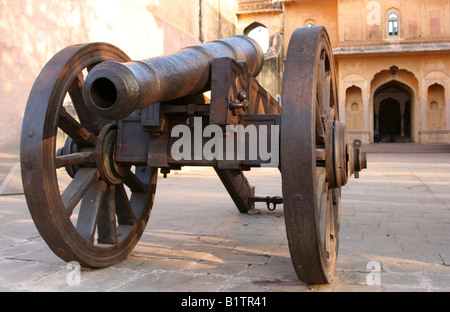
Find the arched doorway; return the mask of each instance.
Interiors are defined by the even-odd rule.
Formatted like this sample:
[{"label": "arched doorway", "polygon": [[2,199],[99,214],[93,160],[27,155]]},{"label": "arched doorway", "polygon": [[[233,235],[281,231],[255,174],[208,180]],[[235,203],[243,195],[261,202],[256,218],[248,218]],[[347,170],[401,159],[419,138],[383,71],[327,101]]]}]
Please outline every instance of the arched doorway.
[{"label": "arched doorway", "polygon": [[270,47],[270,33],[268,28],[262,24],[257,22],[255,22],[246,27],[244,31],[244,35],[246,35],[250,37],[256,41],[261,47],[261,48],[265,54],[266,53]]},{"label": "arched doorway", "polygon": [[382,85],[375,90],[373,99],[374,115],[374,123],[374,142],[412,142],[412,114],[413,92],[408,86],[396,80],[392,80]]}]

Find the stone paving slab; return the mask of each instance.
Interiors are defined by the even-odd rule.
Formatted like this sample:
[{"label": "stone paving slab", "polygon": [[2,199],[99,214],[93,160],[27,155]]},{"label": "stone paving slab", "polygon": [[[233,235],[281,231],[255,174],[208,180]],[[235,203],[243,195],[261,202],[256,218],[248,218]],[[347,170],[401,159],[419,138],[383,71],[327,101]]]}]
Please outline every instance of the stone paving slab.
[{"label": "stone paving slab", "polygon": [[[168,179],[159,179],[154,207],[148,226],[141,240],[128,258],[109,268],[95,269],[79,268],[61,260],[52,253],[40,236],[33,224],[23,195],[0,195],[0,291],[30,291],[105,292],[118,291],[185,292],[190,291],[211,292],[398,292],[450,291],[450,198],[447,190],[450,179],[450,153],[393,153],[369,152],[368,157],[368,169],[361,174],[358,180],[352,178],[342,191],[341,240],[335,281],[329,285],[309,285],[297,280],[290,258],[286,236],[282,204],[273,212],[268,211],[263,204],[257,204],[261,214],[243,215],[238,212],[213,170],[201,169],[170,175]],[[251,183],[256,186],[257,195],[281,195],[281,179],[278,170],[251,170],[247,175]],[[17,161],[17,155],[6,162],[11,169]]]}]

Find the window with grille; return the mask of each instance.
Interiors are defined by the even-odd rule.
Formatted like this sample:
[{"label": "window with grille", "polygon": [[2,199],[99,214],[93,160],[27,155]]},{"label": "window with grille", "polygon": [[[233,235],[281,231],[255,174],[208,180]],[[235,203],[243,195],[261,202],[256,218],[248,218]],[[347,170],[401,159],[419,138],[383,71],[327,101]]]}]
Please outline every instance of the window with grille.
[{"label": "window with grille", "polygon": [[388,14],[388,20],[387,24],[388,30],[388,36],[398,36],[399,34],[399,14],[396,12],[392,12]]}]

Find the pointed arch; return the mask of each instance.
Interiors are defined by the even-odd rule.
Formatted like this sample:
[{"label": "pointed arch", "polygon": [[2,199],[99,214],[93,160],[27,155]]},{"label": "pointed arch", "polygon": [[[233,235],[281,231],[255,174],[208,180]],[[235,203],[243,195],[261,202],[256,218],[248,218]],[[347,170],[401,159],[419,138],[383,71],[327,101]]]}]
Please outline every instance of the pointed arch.
[{"label": "pointed arch", "polygon": [[[419,98],[418,93],[419,82],[413,73],[404,69],[400,69],[396,66],[391,66],[389,69],[383,70],[375,74],[371,82],[371,91],[369,107],[374,114],[374,118],[370,120],[370,132],[371,142],[376,141],[377,137],[383,139],[394,140],[397,138],[402,141],[407,141],[409,139],[416,142],[420,140],[418,132],[420,122],[419,118],[420,114],[417,102]],[[390,109],[392,114],[396,114],[397,117],[388,120],[382,125],[383,113],[389,114]]]},{"label": "pointed arch", "polygon": [[258,22],[254,22],[247,26],[244,30],[244,35],[246,35],[254,39],[261,47],[264,53],[265,53],[269,50],[270,46],[270,33],[268,28],[264,25]]}]

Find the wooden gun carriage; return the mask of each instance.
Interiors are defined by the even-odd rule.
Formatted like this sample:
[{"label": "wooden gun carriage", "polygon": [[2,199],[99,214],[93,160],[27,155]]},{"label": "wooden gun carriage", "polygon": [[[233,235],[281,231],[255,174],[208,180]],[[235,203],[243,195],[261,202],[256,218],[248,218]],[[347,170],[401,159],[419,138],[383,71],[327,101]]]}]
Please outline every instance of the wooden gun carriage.
[{"label": "wooden gun carriage", "polygon": [[[252,211],[255,202],[264,201],[271,206],[283,202],[287,234],[292,261],[300,280],[311,283],[329,283],[334,275],[338,249],[341,188],[352,174],[366,167],[365,157],[358,140],[348,145],[345,127],[339,120],[336,79],[333,56],[327,32],[323,27],[298,28],[292,35],[285,64],[281,105],[254,79],[263,67],[264,56],[258,44],[247,36],[237,36],[184,49],[175,54],[134,62],[117,47],[104,43],[83,44],[70,46],[57,53],[41,71],[31,91],[24,117],[21,142],[21,165],[24,190],[31,215],[41,235],[56,255],[66,261],[78,261],[82,266],[105,267],[124,259],[138,242],[147,224],[154,200],[158,171],[164,174],[184,166],[212,166],[241,213]],[[278,166],[282,179],[282,198],[258,197],[243,172],[259,166]],[[68,185],[62,185],[61,176],[70,177]],[[205,91],[211,91],[210,99],[204,96]]]}]

